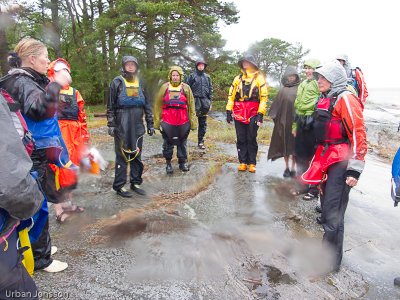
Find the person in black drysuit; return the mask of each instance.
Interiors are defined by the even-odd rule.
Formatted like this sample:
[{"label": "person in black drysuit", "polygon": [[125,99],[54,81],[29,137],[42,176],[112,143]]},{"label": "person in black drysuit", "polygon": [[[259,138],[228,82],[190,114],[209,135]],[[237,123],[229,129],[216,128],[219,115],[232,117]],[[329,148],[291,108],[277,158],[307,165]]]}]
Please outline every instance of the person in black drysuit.
[{"label": "person in black drysuit", "polygon": [[132,56],[124,56],[122,59],[121,75],[114,78],[110,85],[110,93],[107,105],[108,134],[114,137],[116,158],[115,175],[113,188],[120,196],[128,198],[134,195],[123,187],[127,180],[127,167],[130,163],[130,186],[132,190],[141,195],[147,194],[140,186],[142,182],[143,164],[141,160],[141,153],[143,141],[143,136],[145,133],[145,127],[143,123],[143,114],[147,124],[147,132],[151,137],[154,133],[153,116],[150,104],[144,90],[143,83],[139,78],[138,74],[139,66],[137,59]]},{"label": "person in black drysuit", "polygon": [[30,218],[41,208],[44,197],[40,191],[37,183],[30,174],[32,163],[18,133],[15,128],[8,106],[4,98],[0,95],[0,132],[0,150],[2,154],[0,158],[1,169],[0,174],[0,299],[15,299],[11,293],[17,291],[25,294],[24,299],[37,299],[36,295],[37,291],[35,283],[28,273],[26,269],[21,263],[23,249],[17,249],[18,234],[16,227],[20,221]]},{"label": "person in black drysuit", "polygon": [[211,108],[213,89],[211,79],[209,75],[205,73],[205,69],[207,65],[204,60],[198,60],[195,65],[196,69],[191,75],[187,77],[186,82],[190,87],[192,91],[193,95],[195,99],[195,105],[196,115],[198,118],[198,147],[201,149],[205,149],[204,142],[204,137],[206,133],[207,125],[207,114]]}]

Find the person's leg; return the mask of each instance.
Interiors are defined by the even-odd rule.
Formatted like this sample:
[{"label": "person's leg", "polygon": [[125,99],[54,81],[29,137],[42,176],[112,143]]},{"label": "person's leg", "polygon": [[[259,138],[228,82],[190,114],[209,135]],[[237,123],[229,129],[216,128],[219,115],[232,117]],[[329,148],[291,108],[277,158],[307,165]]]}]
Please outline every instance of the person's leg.
[{"label": "person's leg", "polygon": [[177,154],[179,166],[180,170],[185,171],[183,172],[189,171],[189,168],[186,162],[187,162],[187,139],[183,139],[180,144],[177,145]]},{"label": "person's leg", "polygon": [[173,152],[174,145],[168,141],[168,139],[164,132],[163,134],[162,132],[163,140],[162,150],[163,156],[166,160],[166,170],[167,174],[171,174],[173,173],[173,169],[171,163]]},{"label": "person's leg", "polygon": [[141,185],[143,181],[142,176],[144,168],[144,166],[141,160],[141,154],[142,150],[143,140],[141,137],[137,142],[137,146],[140,150],[140,151],[136,158],[131,161],[130,162],[130,179],[131,189],[137,193],[141,195],[145,195],[147,193],[139,186]]},{"label": "person's leg", "polygon": [[116,192],[125,186],[127,178],[127,164],[126,159],[123,154],[122,151],[122,145],[120,140],[117,136],[114,139],[115,152],[116,156],[115,165],[115,176],[113,184],[113,188]]},{"label": "person's leg", "polygon": [[204,144],[204,137],[206,133],[207,125],[207,116],[199,116],[198,119],[198,126],[199,124],[198,133],[198,145],[201,146]]},{"label": "person's leg", "polygon": [[290,177],[291,175],[290,176],[289,161],[289,156],[284,156],[285,168],[283,175],[283,177]]},{"label": "person's leg", "polygon": [[23,293],[25,297],[22,299],[38,299],[37,295],[37,288],[35,283],[21,262],[22,258],[22,253],[16,248],[18,236],[18,234],[15,229],[14,232],[5,241],[0,244],[0,299],[16,299],[20,298],[17,293]]},{"label": "person's leg", "polygon": [[328,179],[323,190],[322,211],[321,222],[325,232],[322,240],[329,245],[332,249],[334,257],[333,270],[338,270],[341,264],[343,252],[344,224],[344,215],[348,204],[350,188],[345,182],[345,174],[347,167],[347,161],[333,164],[328,170]]},{"label": "person's leg", "polygon": [[49,232],[49,221],[47,218],[47,220],[37,241],[36,241],[31,245],[34,258],[35,271],[36,270],[40,270],[45,268],[49,266],[53,261],[51,257],[51,238]]},{"label": "person's leg", "polygon": [[235,120],[234,122],[236,131],[237,142],[236,143],[238,155],[239,162],[242,164],[248,164],[247,141],[247,124],[245,124],[241,122]]},{"label": "person's leg", "polygon": [[256,165],[256,159],[258,151],[258,148],[257,135],[259,127],[254,121],[255,117],[251,118],[250,122],[247,126],[247,156],[248,164]]}]

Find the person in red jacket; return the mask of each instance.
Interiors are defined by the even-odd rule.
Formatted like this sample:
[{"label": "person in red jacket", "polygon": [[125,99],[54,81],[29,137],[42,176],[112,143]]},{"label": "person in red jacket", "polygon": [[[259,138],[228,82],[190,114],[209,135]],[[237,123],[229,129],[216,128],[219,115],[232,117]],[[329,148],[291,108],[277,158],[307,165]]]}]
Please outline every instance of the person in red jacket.
[{"label": "person in red jacket", "polygon": [[[83,152],[84,152],[89,142],[89,134],[87,129],[86,114],[84,106],[84,101],[79,91],[68,84],[60,89],[60,94],[57,111],[58,121],[63,138],[66,144],[71,161],[79,167]],[[72,190],[77,187],[78,180],[77,173],[69,169],[60,168],[53,164],[50,164],[51,171],[54,185],[54,194],[50,196],[56,198],[49,200],[53,200],[56,213],[56,218],[58,222],[62,223],[68,219],[73,213],[85,211],[82,207],[72,204]],[[50,63],[48,70],[48,77],[52,82],[62,72],[66,72],[68,76],[71,70],[70,65],[66,60],[60,58]]]},{"label": "person in red jacket", "polygon": [[339,62],[335,61],[316,69],[318,76],[318,85],[321,95],[317,103],[314,124],[314,129],[318,145],[313,159],[309,168],[301,177],[304,182],[310,184],[319,184],[321,188],[321,201],[322,215],[318,220],[325,230],[323,241],[332,248],[334,258],[331,271],[339,271],[343,254],[344,222],[344,216],[349,198],[349,193],[352,187],[356,186],[365,164],[364,158],[367,152],[366,131],[364,123],[362,103],[359,98],[347,90],[347,77],[344,69]]}]

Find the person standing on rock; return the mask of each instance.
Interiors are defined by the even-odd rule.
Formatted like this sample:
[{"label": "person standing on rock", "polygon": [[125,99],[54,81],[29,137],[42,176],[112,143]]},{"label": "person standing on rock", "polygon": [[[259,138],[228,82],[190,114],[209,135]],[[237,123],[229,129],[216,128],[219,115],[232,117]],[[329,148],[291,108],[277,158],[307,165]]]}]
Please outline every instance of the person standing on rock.
[{"label": "person standing on rock", "polygon": [[179,169],[184,172],[190,171],[187,162],[187,138],[191,130],[197,130],[197,123],[195,111],[195,102],[191,88],[187,84],[183,82],[184,76],[182,68],[178,66],[174,66],[170,68],[168,75],[168,81],[161,86],[156,98],[154,105],[154,128],[160,130],[164,139],[163,146],[163,155],[166,160],[166,174],[173,174],[173,168],[171,163],[174,145],[177,145],[177,153]]},{"label": "person standing on rock", "polygon": [[187,77],[185,81],[190,87],[192,91],[195,100],[195,104],[196,114],[198,118],[198,148],[204,150],[205,148],[204,141],[204,137],[206,133],[207,125],[207,115],[211,107],[213,90],[212,85],[211,79],[209,75],[205,73],[205,69],[207,65],[204,60],[198,60],[195,65],[196,69],[194,73]]},{"label": "person standing on rock", "polygon": [[229,91],[228,100],[226,107],[226,114],[228,124],[234,121],[236,132],[237,141],[236,145],[240,164],[237,170],[242,171],[256,172],[256,158],[258,150],[257,135],[258,129],[261,124],[266,113],[266,109],[268,98],[267,86],[265,77],[261,72],[253,56],[250,55],[240,59],[238,63],[241,70],[241,74],[235,77]]},{"label": "person standing on rock", "polygon": [[[283,87],[279,91],[276,98],[272,104],[268,114],[274,120],[274,127],[271,139],[271,141],[268,153],[268,159],[275,160],[281,157],[284,157],[286,167],[283,176],[286,177],[295,177],[296,173],[295,168],[295,162],[293,157],[294,149],[294,137],[292,133],[292,126],[294,119],[294,104],[300,79],[296,68],[292,66],[288,66],[286,69],[281,81]],[[289,167],[289,162],[290,156],[292,159],[292,167],[290,171]]]},{"label": "person standing on rock", "polygon": [[[304,62],[304,69],[306,78],[298,87],[297,94],[294,105],[296,114],[292,129],[295,137],[295,156],[297,169],[297,173],[301,174],[306,171],[315,152],[315,137],[313,127],[313,113],[320,94],[317,83],[314,76],[315,69],[320,65],[320,61],[315,59],[309,59]],[[300,186],[291,191],[294,196],[304,194],[303,199],[306,200],[311,200],[318,197],[318,189],[314,186],[303,185],[303,184],[299,182]]]},{"label": "person standing on rock", "polygon": [[143,123],[143,115],[147,124],[147,134],[151,136],[154,134],[153,117],[150,104],[145,92],[143,84],[138,75],[139,67],[138,60],[132,56],[125,56],[122,58],[121,75],[114,78],[110,85],[109,99],[107,105],[107,120],[108,132],[110,136],[114,137],[116,159],[115,166],[115,178],[113,184],[113,188],[119,196],[127,198],[134,196],[130,191],[126,190],[124,186],[127,180],[127,168],[130,164],[130,189],[142,196],[147,193],[140,186],[142,183],[143,164],[141,158],[143,139],[145,132],[145,127]]},{"label": "person standing on rock", "polygon": [[300,178],[305,184],[319,184],[321,188],[321,202],[322,214],[318,221],[324,228],[323,240],[332,250],[333,254],[332,271],[338,271],[341,265],[343,253],[344,225],[344,216],[349,199],[349,194],[352,187],[356,186],[365,164],[365,156],[367,152],[366,131],[364,122],[362,102],[359,98],[347,90],[347,78],[344,68],[336,60],[316,69],[318,76],[318,85],[321,96],[316,106],[314,125],[315,135],[318,146],[309,168]]}]

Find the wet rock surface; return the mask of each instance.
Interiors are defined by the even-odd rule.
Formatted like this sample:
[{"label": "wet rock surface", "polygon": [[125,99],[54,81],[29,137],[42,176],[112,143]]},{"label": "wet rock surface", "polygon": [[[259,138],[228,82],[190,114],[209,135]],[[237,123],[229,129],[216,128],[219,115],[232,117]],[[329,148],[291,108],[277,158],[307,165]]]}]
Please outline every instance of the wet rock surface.
[{"label": "wet rock surface", "polygon": [[[393,280],[400,271],[400,236],[395,229],[399,227],[399,212],[392,208],[389,192],[388,165],[368,156],[367,169],[358,187],[350,193],[351,198],[346,216],[344,261],[340,272],[323,275],[329,256],[321,247],[322,229],[315,221],[317,201],[304,201],[288,192],[294,183],[289,179],[283,179],[283,162],[278,161],[273,163],[266,161],[267,147],[261,146],[257,173],[238,173],[234,145],[217,145],[218,151],[199,151],[195,144],[189,144],[190,171],[186,173],[179,171],[177,162],[173,160],[174,174],[165,174],[165,163],[161,153],[162,140],[160,135],[144,138],[143,161],[145,165],[143,188],[147,191],[147,196],[134,195],[132,199],[120,198],[111,188],[114,174],[113,163],[98,177],[85,174],[81,176],[78,189],[74,193],[75,202],[86,208],[84,213],[76,215],[64,224],[57,224],[52,208],[50,208],[50,231],[53,243],[59,250],[53,258],[68,262],[70,268],[56,275],[38,271],[34,277],[40,292],[61,292],[70,299],[357,299],[394,299],[400,297],[400,289],[393,285]],[[114,161],[113,142],[107,135],[104,127],[92,131],[93,141],[107,160]]]}]

